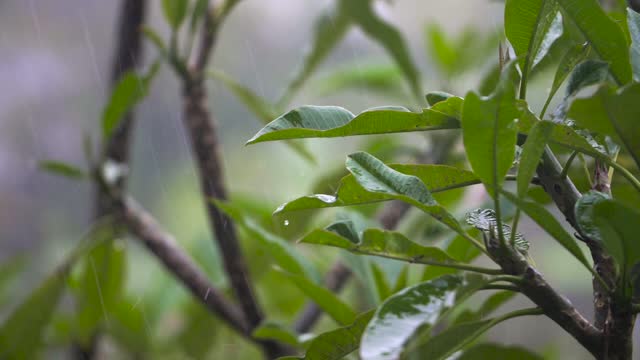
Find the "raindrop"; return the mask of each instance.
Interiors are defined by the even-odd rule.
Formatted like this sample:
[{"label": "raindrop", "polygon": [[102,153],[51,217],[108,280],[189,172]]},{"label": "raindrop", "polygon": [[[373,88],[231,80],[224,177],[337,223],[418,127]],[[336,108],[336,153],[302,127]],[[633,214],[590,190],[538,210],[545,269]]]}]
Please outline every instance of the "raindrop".
[{"label": "raindrop", "polygon": [[289,220],[284,220],[284,226],[288,226],[289,224]]}]

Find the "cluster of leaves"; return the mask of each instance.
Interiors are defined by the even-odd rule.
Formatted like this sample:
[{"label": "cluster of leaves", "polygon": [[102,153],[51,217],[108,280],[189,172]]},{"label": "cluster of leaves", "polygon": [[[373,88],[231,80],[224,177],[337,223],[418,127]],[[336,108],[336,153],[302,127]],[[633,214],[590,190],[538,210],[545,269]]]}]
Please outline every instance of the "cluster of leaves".
[{"label": "cluster of leaves", "polygon": [[[595,0],[507,0],[505,6],[505,34],[517,58],[510,63],[495,63],[476,91],[468,91],[464,97],[435,91],[425,95],[429,106],[416,112],[404,107],[375,108],[356,114],[337,106],[302,106],[279,115],[352,27],[357,27],[385,49],[396,65],[340,70],[319,83],[321,91],[335,92],[362,87],[413,103],[424,102],[420,75],[399,32],[375,12],[374,0],[337,0],[313,25],[313,45],[280,99],[271,103],[218,70],[207,74],[223,83],[266,125],[248,143],[284,141],[306,159],[314,156],[298,139],[435,131],[436,136],[461,133],[469,168],[460,160],[451,165],[386,163],[404,148],[390,141],[369,143],[368,151],[348,155],[345,170],[329,172],[338,190],[333,194],[320,193],[295,199],[279,207],[276,212],[292,220],[298,211],[403,201],[424,212],[438,231],[420,231],[413,241],[403,232],[378,229],[357,213],[347,213],[322,229],[311,230],[299,242],[341,248],[359,256],[344,256],[369,297],[357,308],[322,286],[319,265],[308,259],[264,218],[264,210],[242,202],[216,203],[253,241],[252,245],[278,267],[266,288],[288,284],[318,304],[339,327],[320,334],[296,334],[272,316],[252,333],[255,338],[278,341],[304,351],[303,359],[340,359],[357,350],[362,359],[426,358],[443,360],[454,354],[461,358],[540,359],[525,349],[475,341],[490,328],[513,317],[539,314],[539,309],[529,309],[488,317],[516,294],[500,270],[470,264],[495,243],[507,245],[526,257],[530,244],[517,230],[519,214],[523,211],[591,272],[591,266],[576,241],[532,193],[532,182],[541,159],[553,153],[570,156],[563,173],[567,176],[574,158],[579,157],[586,169],[591,158],[608,165],[640,192],[640,183],[633,174],[640,165],[639,131],[632,121],[639,118],[640,80],[640,15],[629,9],[623,17],[619,12],[605,13]],[[216,343],[206,336],[219,324],[205,315],[205,310],[192,301],[182,303],[183,330],[168,341],[153,339],[146,327],[160,328],[159,318],[172,299],[159,303],[154,293],[144,299],[147,315],[134,311],[138,303],[126,292],[127,258],[109,224],[99,224],[90,234],[92,246],[80,248],[13,311],[0,329],[0,357],[32,358],[46,343],[90,342],[88,336],[100,327],[133,354],[159,354],[174,345],[193,358],[203,358]],[[640,250],[632,238],[640,214],[637,205],[594,190],[581,197],[574,212],[582,234],[600,242],[616,261],[618,274],[615,292],[634,305],[640,294],[638,281]],[[443,88],[452,92],[450,80],[477,66],[496,48],[501,35],[482,36],[470,29],[454,40],[448,39],[437,26],[429,25],[425,31],[430,56],[441,75]],[[156,45],[161,58],[179,74],[185,71],[197,26],[202,22],[207,1],[162,0],[162,4],[171,32],[168,42],[151,28],[143,29],[149,40]],[[126,74],[114,89],[101,121],[104,137],[108,139],[125,113],[145,97],[159,65],[154,65],[147,74]],[[465,225],[449,209],[457,203],[443,196],[475,184],[483,184],[493,201],[493,209],[469,209]],[[547,63],[555,63],[556,71],[548,97],[540,112],[533,112],[526,100],[528,81]],[[42,168],[75,179],[90,177],[85,171],[61,162],[47,161]],[[79,306],[77,314],[58,314],[55,307],[69,283]],[[466,308],[465,301],[482,289],[498,290],[474,310]],[[0,290],[15,271],[13,263],[0,268]],[[567,88],[555,111],[546,113],[565,81]],[[309,226],[309,217],[300,217],[292,225]],[[71,266],[81,258],[84,266],[74,273]],[[551,54],[564,51],[558,63]],[[433,237],[447,238],[436,247]],[[52,328],[53,335],[45,340],[45,330]],[[505,180],[516,180],[514,190]],[[418,280],[411,272],[421,268]],[[408,83],[409,97],[401,84]],[[114,171],[104,164],[103,172]],[[620,164],[635,166],[630,171]]]}]

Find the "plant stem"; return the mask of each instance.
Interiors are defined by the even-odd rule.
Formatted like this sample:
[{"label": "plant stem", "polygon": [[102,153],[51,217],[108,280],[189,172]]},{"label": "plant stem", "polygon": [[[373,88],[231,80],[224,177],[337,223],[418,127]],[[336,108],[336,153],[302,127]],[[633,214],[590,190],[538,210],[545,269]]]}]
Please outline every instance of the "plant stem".
[{"label": "plant stem", "polygon": [[603,159],[605,163],[621,173],[631,184],[639,193],[640,191],[640,181],[628,170],[624,167],[620,165],[616,162],[608,158],[604,157],[603,158]]},{"label": "plant stem", "polygon": [[566,178],[567,176],[573,161],[579,153],[576,151],[574,151],[569,157],[566,162],[560,175],[561,178]]}]

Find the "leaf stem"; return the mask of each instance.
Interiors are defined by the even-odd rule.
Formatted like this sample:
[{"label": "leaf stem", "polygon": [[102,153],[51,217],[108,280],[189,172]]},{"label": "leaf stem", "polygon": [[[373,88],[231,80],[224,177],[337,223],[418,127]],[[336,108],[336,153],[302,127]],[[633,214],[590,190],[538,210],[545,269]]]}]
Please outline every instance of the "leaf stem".
[{"label": "leaf stem", "polygon": [[640,191],[640,181],[628,170],[627,169],[611,159],[607,157],[602,158],[605,163],[621,173],[631,184],[639,193]]},{"label": "leaf stem", "polygon": [[569,170],[575,158],[579,153],[576,151],[574,151],[569,157],[566,162],[564,167],[560,175],[560,178],[563,179],[567,177],[568,173]]},{"label": "leaf stem", "polygon": [[370,255],[391,259],[396,260],[433,266],[451,268],[460,270],[464,271],[468,271],[480,273],[490,275],[504,275],[503,271],[499,269],[492,269],[474,266],[465,264],[453,263],[448,263],[417,258],[410,260],[404,257],[383,254],[363,252],[354,249],[349,251],[357,254]]},{"label": "leaf stem", "polygon": [[519,292],[519,288],[515,286],[511,285],[499,284],[490,284],[482,287],[481,290],[506,290],[508,291]]}]

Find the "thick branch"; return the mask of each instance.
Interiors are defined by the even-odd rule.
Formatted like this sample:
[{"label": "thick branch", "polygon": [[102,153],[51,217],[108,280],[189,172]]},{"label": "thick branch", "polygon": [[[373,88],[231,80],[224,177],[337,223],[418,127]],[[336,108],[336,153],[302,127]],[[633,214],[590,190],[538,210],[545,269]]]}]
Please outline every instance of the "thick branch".
[{"label": "thick branch", "polygon": [[131,199],[127,199],[119,202],[120,212],[123,222],[132,234],[138,238],[164,264],[165,268],[175,276],[192,294],[195,298],[237,332],[250,340],[250,329],[245,318],[239,308],[225,298],[223,294],[210,283],[207,277],[183,250],[178,247],[173,237],[162,229],[153,217]]}]

